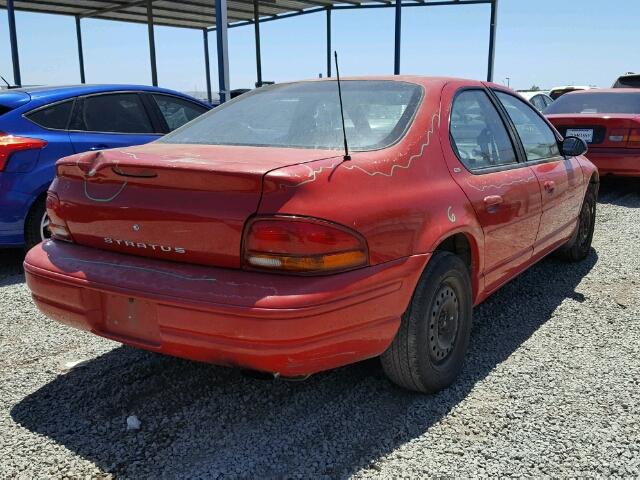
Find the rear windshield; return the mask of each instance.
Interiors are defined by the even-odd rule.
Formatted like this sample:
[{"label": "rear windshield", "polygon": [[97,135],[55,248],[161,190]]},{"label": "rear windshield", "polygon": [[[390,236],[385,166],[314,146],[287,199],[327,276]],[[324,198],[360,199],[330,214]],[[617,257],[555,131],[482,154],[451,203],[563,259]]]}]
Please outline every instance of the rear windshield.
[{"label": "rear windshield", "polygon": [[585,93],[567,94],[562,96],[549,106],[544,112],[546,114],[562,114],[566,113],[589,114],[607,113],[634,114],[640,113],[640,93],[621,93],[603,92],[601,93]]},{"label": "rear windshield", "polygon": [[[161,143],[294,147],[301,148],[340,149],[344,146],[337,83],[331,81],[284,84],[266,87],[250,92],[220,106],[160,139]],[[342,82],[342,94],[344,106],[346,133],[350,149],[363,151],[383,148],[397,141],[408,128],[422,96],[422,88],[416,84],[393,81],[367,81],[354,80]]]},{"label": "rear windshield", "polygon": [[628,75],[630,76],[625,76],[618,78],[612,88],[640,88],[640,75]]}]

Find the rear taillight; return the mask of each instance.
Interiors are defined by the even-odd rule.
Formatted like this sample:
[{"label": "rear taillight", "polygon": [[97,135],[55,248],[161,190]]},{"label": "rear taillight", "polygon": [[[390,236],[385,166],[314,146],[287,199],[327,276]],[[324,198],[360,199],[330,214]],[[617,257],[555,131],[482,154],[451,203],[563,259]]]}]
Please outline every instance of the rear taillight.
[{"label": "rear taillight", "polygon": [[39,139],[15,136],[6,134],[0,132],[0,172],[4,171],[9,159],[13,153],[24,150],[39,149],[44,147],[47,143],[46,141]]},{"label": "rear taillight", "polygon": [[48,192],[46,200],[46,209],[49,219],[49,223],[48,227],[52,238],[73,243],[73,239],[70,233],[66,222],[61,218],[60,213],[61,205],[58,196],[52,192]]},{"label": "rear taillight", "polygon": [[632,129],[629,134],[628,141],[628,146],[637,148],[640,147],[640,129]]},{"label": "rear taillight", "polygon": [[243,246],[243,268],[299,274],[323,274],[349,270],[367,265],[368,257],[366,242],[359,234],[345,227],[321,220],[301,217],[280,216],[280,217],[258,218],[250,222],[245,231]]},{"label": "rear taillight", "polygon": [[609,141],[618,143],[619,142],[627,142],[629,134],[629,129],[612,129],[609,133],[609,138],[608,136]]},{"label": "rear taillight", "polygon": [[640,148],[640,129],[630,129],[613,129],[609,131],[608,138],[609,142],[624,144],[624,146],[631,148]]}]

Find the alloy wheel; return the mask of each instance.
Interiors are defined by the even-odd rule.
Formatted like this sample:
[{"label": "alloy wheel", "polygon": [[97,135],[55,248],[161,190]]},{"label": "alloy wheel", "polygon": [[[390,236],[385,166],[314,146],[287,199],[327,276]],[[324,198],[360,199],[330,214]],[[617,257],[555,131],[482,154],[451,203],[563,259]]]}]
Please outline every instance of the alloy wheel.
[{"label": "alloy wheel", "polygon": [[49,228],[49,222],[50,224],[49,218],[46,212],[46,210],[41,219],[40,226],[40,236],[42,241],[44,241],[50,238],[51,234]]}]

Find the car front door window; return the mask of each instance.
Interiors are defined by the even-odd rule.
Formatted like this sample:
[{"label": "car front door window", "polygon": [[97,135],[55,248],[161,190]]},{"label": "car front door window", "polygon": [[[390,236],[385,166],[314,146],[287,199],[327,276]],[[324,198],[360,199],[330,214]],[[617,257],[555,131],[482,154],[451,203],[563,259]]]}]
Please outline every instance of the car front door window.
[{"label": "car front door window", "polygon": [[560,153],[557,139],[551,128],[547,124],[534,109],[521,100],[507,93],[496,91],[496,95],[504,107],[515,126],[525,151],[526,155],[528,161],[536,161],[549,158],[559,157]]}]

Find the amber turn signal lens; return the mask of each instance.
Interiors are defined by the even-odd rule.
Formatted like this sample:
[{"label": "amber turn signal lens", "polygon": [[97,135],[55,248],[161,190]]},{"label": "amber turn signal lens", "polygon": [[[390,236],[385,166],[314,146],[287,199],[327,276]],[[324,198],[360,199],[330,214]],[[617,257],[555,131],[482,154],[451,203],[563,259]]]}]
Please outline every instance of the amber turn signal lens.
[{"label": "amber turn signal lens", "polygon": [[609,136],[608,138],[610,142],[626,142],[628,138],[629,133],[629,129],[613,129],[609,132]]},{"label": "amber turn signal lens", "polygon": [[351,251],[324,255],[313,257],[299,257],[283,256],[264,254],[247,254],[247,261],[251,266],[259,268],[264,268],[295,272],[322,272],[351,269],[363,265],[366,261],[366,254],[361,251]]}]

